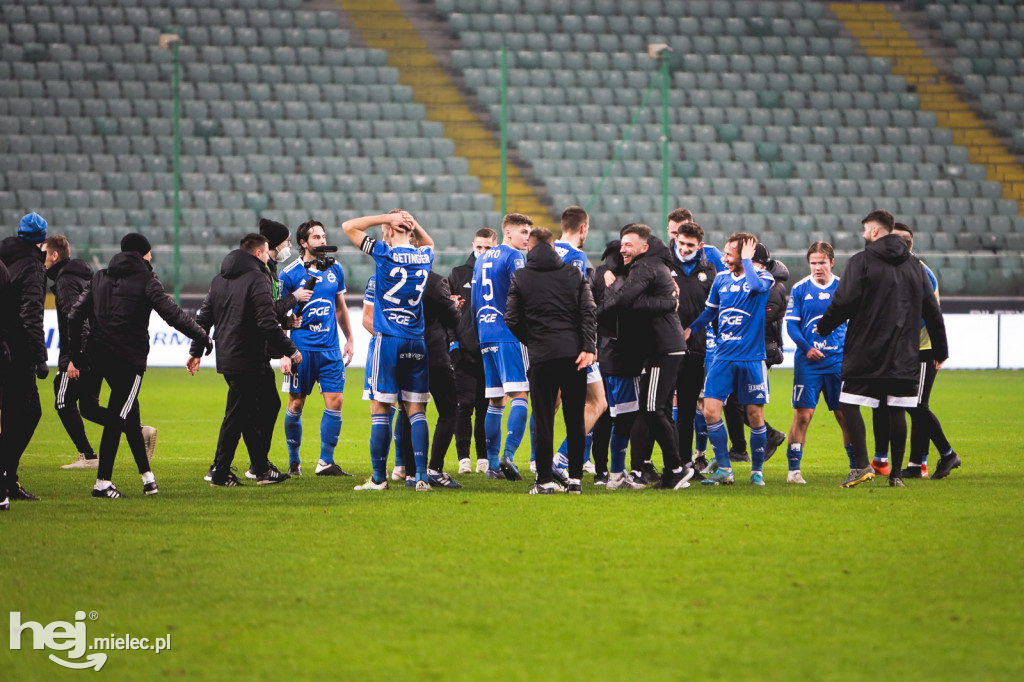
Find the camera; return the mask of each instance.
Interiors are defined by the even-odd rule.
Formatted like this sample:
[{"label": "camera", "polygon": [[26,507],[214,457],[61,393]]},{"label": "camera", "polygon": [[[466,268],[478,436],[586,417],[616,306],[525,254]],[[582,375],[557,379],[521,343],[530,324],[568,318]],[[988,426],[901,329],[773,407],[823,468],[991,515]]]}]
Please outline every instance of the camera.
[{"label": "camera", "polygon": [[333,257],[325,255],[331,253],[335,253],[339,250],[337,246],[324,245],[326,246],[313,247],[312,250],[316,257],[316,268],[322,272],[326,270],[336,263],[336,259]]}]

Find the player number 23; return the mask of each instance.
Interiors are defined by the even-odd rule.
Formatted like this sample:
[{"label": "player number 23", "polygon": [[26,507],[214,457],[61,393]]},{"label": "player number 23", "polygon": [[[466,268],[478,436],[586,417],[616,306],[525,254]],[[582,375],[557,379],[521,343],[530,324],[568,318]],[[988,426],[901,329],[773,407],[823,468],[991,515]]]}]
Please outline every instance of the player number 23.
[{"label": "player number 23", "polygon": [[[398,297],[394,296],[408,281],[408,274],[405,268],[399,267],[394,267],[388,275],[392,277],[399,276],[400,280],[383,295],[383,299],[395,305],[400,305],[401,301]],[[427,280],[427,270],[419,269],[412,274],[423,279],[414,289],[419,293],[414,299],[408,299],[408,306],[416,306],[422,298]]]}]

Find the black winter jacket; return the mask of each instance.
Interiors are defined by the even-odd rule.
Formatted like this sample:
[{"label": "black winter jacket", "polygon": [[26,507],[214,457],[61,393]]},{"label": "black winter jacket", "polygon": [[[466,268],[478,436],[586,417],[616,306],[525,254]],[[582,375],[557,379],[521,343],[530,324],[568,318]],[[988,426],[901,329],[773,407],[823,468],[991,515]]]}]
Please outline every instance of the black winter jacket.
[{"label": "black winter jacket", "polygon": [[[715,266],[707,260],[702,249],[694,260],[688,263],[683,263],[675,256],[677,247],[673,244],[669,247],[673,257],[669,266],[671,274],[679,288],[679,305],[677,313],[682,328],[688,328],[704,310],[708,296],[717,272]],[[706,328],[693,330],[686,344],[689,353],[706,355]]]},{"label": "black winter jacket", "polygon": [[[276,319],[283,324],[288,316],[295,308],[299,303],[293,292],[274,300],[274,311]],[[268,269],[272,280],[272,292],[279,291],[279,286],[274,284],[279,280],[278,269],[278,264],[274,259],[270,259],[267,264]]]},{"label": "black winter jacket", "polygon": [[[58,366],[60,371],[66,371],[70,358],[70,348],[68,320],[71,309],[91,281],[93,274],[91,267],[82,259],[66,259],[56,263],[46,270],[46,276],[54,282],[51,288],[55,301],[58,317],[59,353]],[[83,337],[83,345],[88,346],[87,342]]]},{"label": "black winter jacket", "polygon": [[589,284],[578,269],[563,262],[551,246],[540,242],[527,253],[526,266],[513,274],[508,294],[505,321],[509,329],[527,348],[531,364],[569,357],[574,359],[582,352],[596,353],[596,309]]},{"label": "black winter jacket", "polygon": [[115,360],[139,372],[145,372],[150,345],[148,330],[151,312],[155,310],[167,323],[189,338],[209,343],[208,336],[195,320],[177,305],[154,274],[151,265],[136,252],[123,252],[115,255],[107,268],[99,271],[93,276],[91,283],[73,307],[69,316],[69,332],[71,358],[77,366],[84,369],[87,365],[82,346],[82,327],[87,319],[89,323],[89,354]]},{"label": "black winter jacket", "polygon": [[[452,358],[458,357],[457,363],[477,364],[481,362],[479,342],[475,321],[475,317],[471,314],[460,314],[459,320],[450,337],[450,341],[457,341],[459,345],[459,350],[457,354],[453,351]],[[476,258],[474,252],[469,255],[464,265],[454,267],[446,280],[451,294],[459,296],[462,300],[460,311],[468,311],[472,300],[472,280]]]},{"label": "black winter jacket", "polygon": [[[678,301],[669,268],[667,264],[672,257],[666,245],[654,236],[648,241],[649,249],[626,265],[627,276],[619,278],[605,291],[598,317],[613,316],[618,317],[618,339],[622,342],[624,335],[632,337],[627,345],[630,352],[640,354],[641,367],[650,357],[685,351],[686,345],[676,308]],[[619,352],[625,352],[627,348],[619,348]]]},{"label": "black winter jacket", "polygon": [[460,318],[459,309],[451,299],[447,279],[432,271],[428,275],[423,298],[424,324],[424,337],[427,348],[429,365],[433,367],[447,367],[451,365],[448,351],[450,332],[454,333]]},{"label": "black winter jacket", "polygon": [[47,353],[43,324],[43,312],[45,299],[46,277],[44,265],[45,255],[37,246],[19,237],[9,237],[0,242],[0,259],[9,270],[10,284],[6,290],[2,324],[6,329],[7,343],[14,362],[38,364],[47,362]]},{"label": "black winter jacket", "polygon": [[13,298],[9,296],[11,283],[11,278],[6,266],[0,260],[0,386],[2,386],[12,361],[10,350],[7,341],[8,332],[7,327],[9,320],[15,316],[17,307]]},{"label": "black winter jacket", "polygon": [[[238,248],[225,257],[220,273],[213,279],[210,290],[197,314],[197,321],[204,330],[214,329],[217,371],[223,374],[241,374],[255,371],[266,365],[269,357],[293,356],[297,350],[277,320],[270,273],[258,258]],[[194,357],[201,357],[205,349],[201,339],[193,342],[189,353]]]},{"label": "black winter jacket", "polygon": [[924,270],[910,252],[900,236],[889,234],[869,244],[865,250],[852,256],[845,268],[831,303],[817,324],[818,334],[827,336],[844,321],[849,320],[844,348],[842,375],[843,380],[896,380],[917,381],[920,373],[919,363],[920,329],[922,317],[931,338],[935,360],[942,362],[948,357],[948,346],[942,314]]},{"label": "black winter jacket", "polygon": [[772,259],[766,269],[775,277],[775,282],[769,292],[765,322],[766,327],[765,332],[766,364],[769,367],[783,363],[783,344],[782,327],[788,302],[785,282],[789,280],[789,270],[782,262]]}]

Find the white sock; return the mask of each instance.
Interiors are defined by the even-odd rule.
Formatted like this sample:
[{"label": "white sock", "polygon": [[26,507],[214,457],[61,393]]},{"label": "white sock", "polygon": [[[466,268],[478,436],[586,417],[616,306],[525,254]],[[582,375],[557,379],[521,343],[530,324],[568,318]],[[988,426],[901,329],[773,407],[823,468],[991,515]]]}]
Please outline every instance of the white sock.
[{"label": "white sock", "polygon": [[573,484],[580,485],[581,481],[578,479],[571,478],[569,479],[568,480],[569,484]]},{"label": "white sock", "polygon": [[155,476],[151,470],[141,474],[142,483],[147,484],[155,482]]},{"label": "white sock", "polygon": [[112,482],[108,480],[100,480],[98,479],[95,484],[94,489],[102,491],[112,486]]}]

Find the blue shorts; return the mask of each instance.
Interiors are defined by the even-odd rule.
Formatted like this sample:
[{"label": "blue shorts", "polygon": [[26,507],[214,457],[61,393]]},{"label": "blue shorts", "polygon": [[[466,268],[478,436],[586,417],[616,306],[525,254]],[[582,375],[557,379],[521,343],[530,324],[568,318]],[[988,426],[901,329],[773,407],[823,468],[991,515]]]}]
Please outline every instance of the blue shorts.
[{"label": "blue shorts", "polygon": [[639,405],[638,397],[639,391],[639,377],[604,376],[607,402],[609,407],[610,414],[613,418],[618,415],[639,411]]},{"label": "blue shorts", "polygon": [[715,357],[706,375],[703,393],[704,397],[724,401],[734,394],[739,404],[744,405],[768,404],[770,396],[766,364],[762,361],[736,361]]},{"label": "blue shorts", "polygon": [[485,398],[498,398],[510,393],[530,391],[527,373],[529,366],[526,347],[517,342],[481,343],[481,351],[485,375]]},{"label": "blue shorts", "polygon": [[308,396],[312,393],[314,384],[319,383],[321,393],[343,393],[345,381],[345,366],[341,349],[332,351],[302,350],[302,362],[294,368],[291,376],[285,376],[281,391]]},{"label": "blue shorts", "polygon": [[797,363],[794,368],[792,404],[793,408],[816,408],[819,398],[819,394],[824,393],[825,403],[830,411],[835,411],[839,406],[839,400],[842,384],[839,367],[832,372],[817,372],[811,371],[802,363]]},{"label": "blue shorts", "polygon": [[426,346],[423,339],[414,339],[385,335],[377,333],[374,340],[374,350],[369,368],[370,374],[370,395],[372,399],[382,403],[395,404],[400,396],[405,402],[425,403],[429,401],[429,369]]},{"label": "blue shorts", "polygon": [[602,383],[602,378],[598,364],[596,362],[587,367],[587,384]]},{"label": "blue shorts", "polygon": [[371,336],[369,341],[364,375],[364,386],[362,396],[363,400],[373,400],[373,394],[371,390],[370,377],[370,368],[372,367],[375,345],[375,336]]}]

